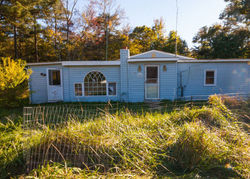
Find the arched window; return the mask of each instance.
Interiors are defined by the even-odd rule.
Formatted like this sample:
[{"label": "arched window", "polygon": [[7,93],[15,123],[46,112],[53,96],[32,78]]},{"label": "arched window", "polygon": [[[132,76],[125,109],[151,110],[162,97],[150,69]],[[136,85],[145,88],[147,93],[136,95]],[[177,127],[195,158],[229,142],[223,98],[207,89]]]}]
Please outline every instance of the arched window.
[{"label": "arched window", "polygon": [[85,96],[95,96],[106,95],[107,92],[106,87],[106,80],[105,76],[101,73],[97,71],[94,71],[89,73],[85,76],[84,83],[84,92]]}]

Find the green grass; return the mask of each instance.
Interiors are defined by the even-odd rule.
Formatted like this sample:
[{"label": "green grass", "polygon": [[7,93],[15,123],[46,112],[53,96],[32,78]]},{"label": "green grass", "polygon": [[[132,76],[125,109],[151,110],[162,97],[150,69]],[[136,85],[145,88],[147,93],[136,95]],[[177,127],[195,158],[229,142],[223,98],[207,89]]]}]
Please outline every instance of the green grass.
[{"label": "green grass", "polygon": [[[63,125],[55,130],[51,129],[44,131],[39,130],[31,131],[22,129],[22,119],[21,118],[14,123],[9,119],[5,124],[1,123],[0,128],[1,135],[0,140],[1,145],[0,150],[0,177],[15,176],[24,176],[46,178],[81,178],[94,176],[105,177],[174,177],[193,178],[199,176],[203,177],[222,178],[231,177],[242,178],[246,178],[250,175],[249,166],[249,142],[247,132],[242,127],[242,121],[239,120],[240,115],[234,113],[224,105],[220,98],[215,96],[210,99],[210,105],[203,101],[204,106],[200,107],[200,102],[189,104],[184,107],[186,103],[181,102],[177,105],[167,101],[160,104],[163,106],[167,105],[172,112],[155,110],[146,112],[148,108],[144,108],[144,113],[134,113],[138,108],[138,104],[130,108],[131,112],[127,111],[116,113],[107,113],[99,118],[94,120],[81,122],[72,120]],[[30,148],[34,149],[38,146],[45,146],[52,143],[65,157],[60,163],[52,163],[33,170],[28,174],[24,174],[22,152]],[[76,155],[80,154],[84,148],[91,148],[93,151],[88,162],[81,166],[73,166],[70,161],[72,158],[65,156],[60,148],[60,143],[66,143],[77,146],[72,152]],[[32,132],[29,138],[24,137]],[[244,103],[242,109],[249,104]],[[240,111],[241,105],[239,105],[238,112]],[[145,104],[140,104],[141,108]]]}]

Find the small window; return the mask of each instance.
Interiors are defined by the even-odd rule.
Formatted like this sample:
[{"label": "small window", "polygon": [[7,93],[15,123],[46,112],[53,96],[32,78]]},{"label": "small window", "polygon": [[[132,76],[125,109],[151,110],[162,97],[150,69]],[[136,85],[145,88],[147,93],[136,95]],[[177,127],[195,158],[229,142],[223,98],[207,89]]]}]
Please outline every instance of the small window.
[{"label": "small window", "polygon": [[216,85],[215,84],[215,79],[216,81],[215,76],[215,71],[213,70],[206,70],[205,73],[205,85],[210,86]]},{"label": "small window", "polygon": [[75,83],[75,96],[82,96],[82,84],[81,83],[77,83],[76,85]]},{"label": "small window", "polygon": [[108,85],[108,95],[113,96],[117,95],[116,94],[116,83],[114,82],[109,82]]},{"label": "small window", "polygon": [[60,72],[60,70],[49,70],[49,85],[61,85]]}]

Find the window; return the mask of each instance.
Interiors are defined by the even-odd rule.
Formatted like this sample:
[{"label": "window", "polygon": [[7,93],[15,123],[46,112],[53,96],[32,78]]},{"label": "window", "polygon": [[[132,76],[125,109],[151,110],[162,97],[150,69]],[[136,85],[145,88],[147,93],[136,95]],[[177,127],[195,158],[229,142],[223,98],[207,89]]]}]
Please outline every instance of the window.
[{"label": "window", "polygon": [[107,94],[106,87],[106,80],[105,76],[101,73],[97,71],[94,71],[87,74],[84,80],[84,95],[87,96],[98,96],[105,95]]},{"label": "window", "polygon": [[81,83],[77,83],[74,85],[75,89],[75,96],[82,96],[82,84]]},{"label": "window", "polygon": [[205,73],[205,86],[215,86],[216,84],[216,71],[214,70],[206,70]]},{"label": "window", "polygon": [[108,95],[112,96],[116,96],[116,83],[114,82],[109,82],[108,85]]},{"label": "window", "polygon": [[61,85],[60,72],[60,70],[49,70],[49,85]]},{"label": "window", "polygon": [[146,83],[158,83],[158,66],[147,66],[146,69]]}]

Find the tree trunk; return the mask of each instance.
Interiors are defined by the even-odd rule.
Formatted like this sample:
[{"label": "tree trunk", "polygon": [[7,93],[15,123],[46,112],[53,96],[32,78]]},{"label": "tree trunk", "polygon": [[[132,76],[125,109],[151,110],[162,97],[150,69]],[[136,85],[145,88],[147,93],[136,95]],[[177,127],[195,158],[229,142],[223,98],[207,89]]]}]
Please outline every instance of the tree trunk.
[{"label": "tree trunk", "polygon": [[69,37],[69,20],[67,20],[67,37],[66,41],[67,39],[67,43],[68,45]]},{"label": "tree trunk", "polygon": [[109,39],[109,16],[106,16],[105,14],[105,29],[106,27],[105,31],[106,41],[105,56],[105,59],[107,62],[108,58],[108,53]]},{"label": "tree trunk", "polygon": [[38,52],[37,39],[37,32],[36,19],[34,21],[34,41],[35,45],[34,43],[35,47],[35,56],[36,62],[39,62]]},{"label": "tree trunk", "polygon": [[14,34],[14,59],[17,59],[18,57],[17,43],[17,32],[15,24],[13,28]]},{"label": "tree trunk", "polygon": [[66,45],[67,54],[67,58],[66,56],[67,60],[70,60],[69,49],[68,50],[69,38],[69,24],[70,26],[69,21],[67,18],[67,42],[66,40],[67,46]]},{"label": "tree trunk", "polygon": [[56,54],[57,52],[57,41],[56,37],[57,33],[57,20],[55,16],[55,21],[54,30],[55,34],[54,39],[54,47]]},{"label": "tree trunk", "polygon": [[106,30],[106,44],[105,57],[106,62],[108,59],[108,49],[109,37],[108,39],[109,34],[108,27]]}]

